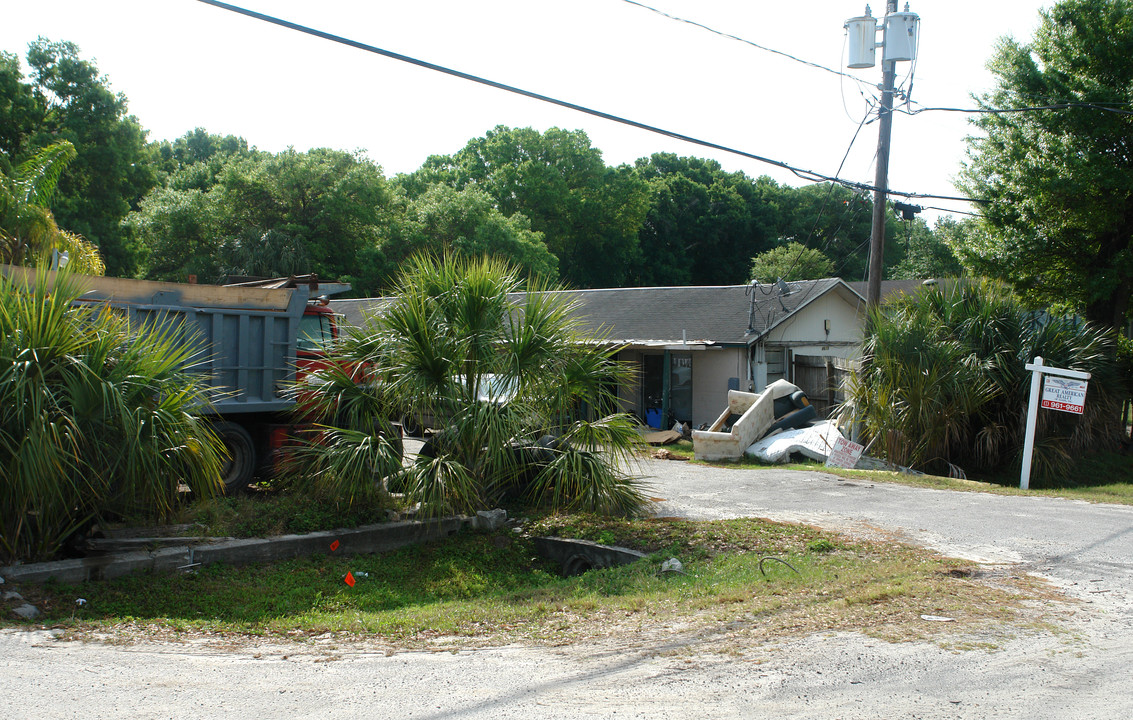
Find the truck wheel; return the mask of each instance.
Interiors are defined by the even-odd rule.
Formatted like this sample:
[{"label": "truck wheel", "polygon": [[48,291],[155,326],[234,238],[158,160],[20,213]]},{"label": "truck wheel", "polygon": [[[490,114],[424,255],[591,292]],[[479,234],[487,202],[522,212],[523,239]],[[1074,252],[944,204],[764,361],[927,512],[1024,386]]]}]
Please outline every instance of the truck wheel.
[{"label": "truck wheel", "polygon": [[244,491],[252,479],[256,465],[256,454],[251,436],[243,426],[229,422],[220,422],[213,425],[214,430],[222,442],[228,456],[222,466],[222,477],[226,494],[232,495]]}]

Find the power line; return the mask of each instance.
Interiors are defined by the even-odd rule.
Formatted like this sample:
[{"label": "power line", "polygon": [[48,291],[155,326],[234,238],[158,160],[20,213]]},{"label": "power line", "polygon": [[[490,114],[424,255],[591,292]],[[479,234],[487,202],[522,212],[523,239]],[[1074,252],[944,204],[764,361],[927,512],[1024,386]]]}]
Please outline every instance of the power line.
[{"label": "power line", "polygon": [[[916,115],[921,113],[934,111],[973,114],[1004,114],[1082,108],[1091,109],[1123,115],[1133,115],[1133,110],[1124,110],[1117,107],[1111,107],[1105,104],[1078,102],[1068,102],[1048,105],[1013,108],[964,108],[942,107],[924,107],[913,110],[896,110],[909,115]],[[1121,105],[1129,105],[1129,103],[1121,103]]]},{"label": "power line", "polygon": [[973,212],[930,206],[925,206],[923,210],[935,210],[943,212],[965,215],[973,217],[980,217],[979,213],[973,213]]},{"label": "power line", "polygon": [[[817,232],[820,223],[831,198],[835,185],[832,183],[827,186],[827,191],[816,215],[810,233],[788,268],[784,278],[788,278],[800,259],[802,254]],[[859,123],[850,141],[836,172],[836,174],[840,173],[861,131],[872,112],[872,108],[867,111]],[[822,251],[828,249],[833,240],[834,236],[841,227],[841,222],[838,227],[828,236],[823,244]]]},{"label": "power line", "polygon": [[[202,3],[248,17],[336,43],[477,83],[653,133],[746,158],[781,168],[808,182],[834,182],[850,188],[871,192],[875,190],[872,185],[844,179],[797,167],[787,163],[629,119],[467,73],[394,52],[268,15],[216,0],[196,0]],[[888,190],[889,194],[910,198],[928,198],[969,202],[983,202],[975,199]]]},{"label": "power line", "polygon": [[639,7],[675,21],[688,24],[702,29],[714,34],[781,56],[804,65],[818,69],[873,87],[873,84],[854,75],[830,68],[814,62],[802,59],[788,53],[765,46],[735,35],[721,31],[695,21],[673,15],[635,0],[621,0],[624,2]]}]

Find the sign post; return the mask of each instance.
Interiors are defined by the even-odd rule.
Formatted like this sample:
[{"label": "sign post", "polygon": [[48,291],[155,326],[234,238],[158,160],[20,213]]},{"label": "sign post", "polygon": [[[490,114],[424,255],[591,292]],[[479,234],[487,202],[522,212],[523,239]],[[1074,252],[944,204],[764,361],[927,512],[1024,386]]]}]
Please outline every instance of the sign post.
[{"label": "sign post", "polygon": [[1088,381],[1091,373],[1045,366],[1041,356],[1036,356],[1033,363],[1026,364],[1025,369],[1033,373],[1030,389],[1023,459],[1020,483],[1020,489],[1028,489],[1033,452],[1034,438],[1040,401],[1040,386],[1043,376],[1047,374],[1047,384],[1042,390],[1041,407],[1079,414],[1083,413]]}]

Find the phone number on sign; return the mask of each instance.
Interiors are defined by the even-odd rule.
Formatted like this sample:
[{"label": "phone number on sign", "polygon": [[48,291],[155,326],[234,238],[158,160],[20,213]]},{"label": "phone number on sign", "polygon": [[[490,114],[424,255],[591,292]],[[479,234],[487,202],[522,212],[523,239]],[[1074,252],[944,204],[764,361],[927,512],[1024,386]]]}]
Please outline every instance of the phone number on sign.
[{"label": "phone number on sign", "polygon": [[1047,408],[1081,414],[1083,413],[1084,406],[1075,404],[1065,403],[1054,401],[1044,400],[1041,404],[1042,408]]}]

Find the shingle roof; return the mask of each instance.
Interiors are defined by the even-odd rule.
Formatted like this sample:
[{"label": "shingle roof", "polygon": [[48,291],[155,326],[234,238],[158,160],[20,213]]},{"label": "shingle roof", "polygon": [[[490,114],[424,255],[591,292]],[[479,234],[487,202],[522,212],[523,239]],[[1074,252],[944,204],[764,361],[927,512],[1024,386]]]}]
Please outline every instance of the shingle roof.
[{"label": "shingle roof", "polygon": [[[916,279],[906,280],[882,280],[880,288],[881,294],[880,300],[883,304],[897,299],[903,295],[911,295],[929,286],[934,286],[941,289],[951,287],[957,280],[949,278],[935,278],[927,280]],[[868,282],[849,282],[848,285],[856,292],[863,297],[867,295]]]},{"label": "shingle roof", "polygon": [[[676,344],[682,341],[719,344],[745,344],[774,327],[799,309],[830,291],[837,291],[850,302],[864,302],[863,298],[839,278],[789,282],[790,293],[783,295],[775,285],[696,286],[602,289],[557,291],[576,304],[585,327],[616,342],[635,344]],[[349,300],[332,300],[329,305],[352,325],[360,325],[365,314],[372,314],[391,300],[387,298]],[[753,296],[756,302],[751,313]]]},{"label": "shingle roof", "polygon": [[[791,293],[783,295],[775,285],[757,285],[633,288],[569,291],[563,293],[578,303],[585,323],[595,330],[605,326],[611,340],[637,344],[658,343],[703,342],[719,344],[745,344],[781,322],[802,307],[828,292],[840,288],[848,299],[859,299],[840,279],[789,282]],[[753,296],[755,311],[751,313]]]},{"label": "shingle roof", "polygon": [[328,306],[336,313],[343,315],[348,325],[356,327],[363,325],[366,317],[381,311],[387,305],[393,301],[393,297],[381,297],[377,298],[345,299],[331,299]]}]

